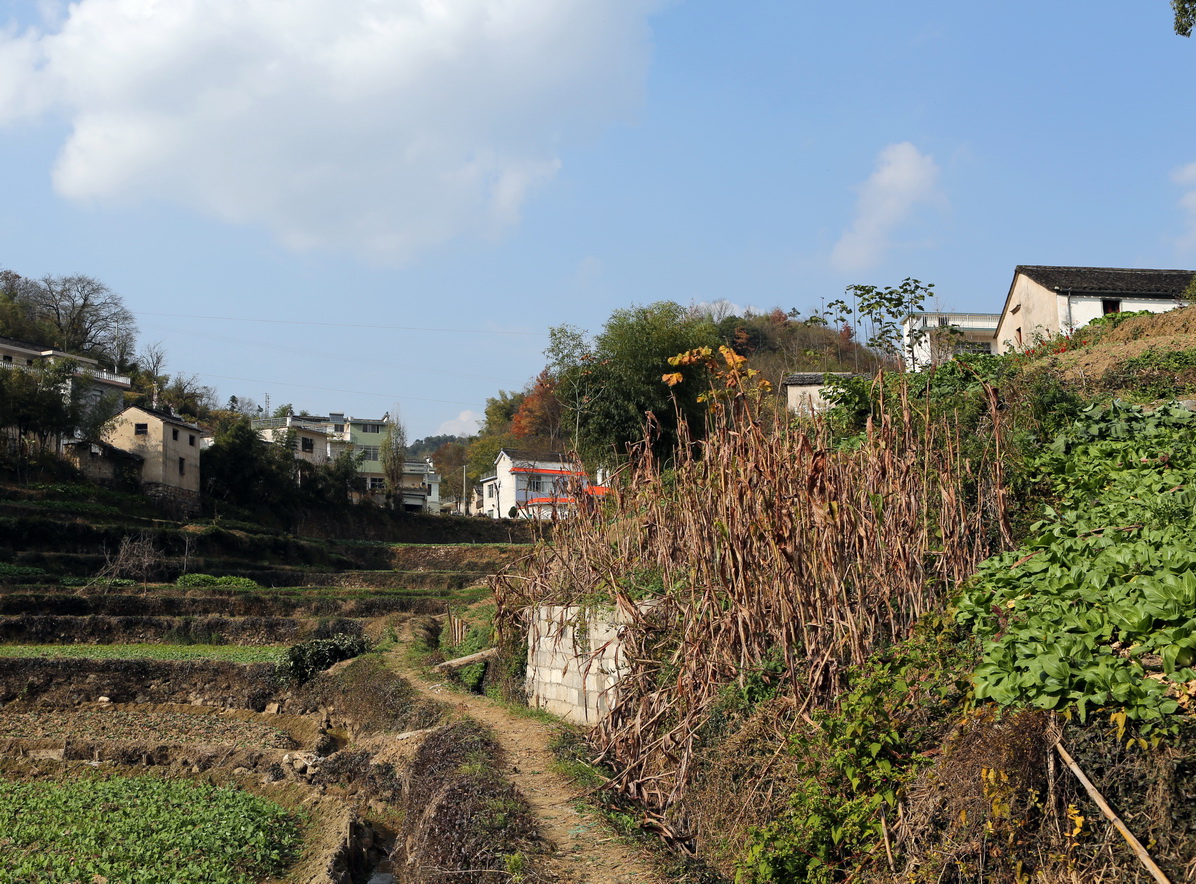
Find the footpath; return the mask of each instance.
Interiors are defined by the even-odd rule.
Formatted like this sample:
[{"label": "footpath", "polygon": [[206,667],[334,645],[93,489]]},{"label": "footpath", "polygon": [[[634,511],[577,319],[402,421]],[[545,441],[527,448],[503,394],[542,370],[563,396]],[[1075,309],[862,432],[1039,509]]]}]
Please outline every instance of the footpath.
[{"label": "footpath", "polygon": [[554,757],[549,747],[553,733],[549,724],[509,711],[485,696],[464,693],[442,684],[430,683],[408,665],[401,650],[389,653],[388,663],[421,693],[443,705],[490,728],[503,750],[506,775],[526,798],[540,826],[540,835],[555,848],[550,855],[549,872],[562,884],[663,884],[662,879],[642,852],[620,840],[599,820],[577,811],[575,806],[582,796],[576,786],[552,769]]}]

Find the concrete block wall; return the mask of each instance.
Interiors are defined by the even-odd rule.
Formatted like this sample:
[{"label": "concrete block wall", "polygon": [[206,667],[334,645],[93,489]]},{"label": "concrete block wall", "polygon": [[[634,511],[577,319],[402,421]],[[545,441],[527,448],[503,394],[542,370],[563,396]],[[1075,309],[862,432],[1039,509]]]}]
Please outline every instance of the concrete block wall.
[{"label": "concrete block wall", "polygon": [[541,606],[535,610],[528,637],[528,659],[526,689],[529,706],[544,709],[569,721],[584,726],[593,726],[607,715],[615,699],[618,682],[625,667],[619,633],[624,617],[613,610],[588,611],[576,606]]}]

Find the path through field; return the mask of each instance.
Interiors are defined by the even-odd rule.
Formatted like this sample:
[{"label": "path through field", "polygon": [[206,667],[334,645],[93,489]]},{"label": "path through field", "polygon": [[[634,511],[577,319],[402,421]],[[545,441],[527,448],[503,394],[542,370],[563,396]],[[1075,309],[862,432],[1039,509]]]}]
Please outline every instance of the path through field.
[{"label": "path through field", "polygon": [[539,823],[543,837],[556,847],[552,857],[552,871],[563,884],[659,884],[661,879],[650,863],[636,849],[621,842],[597,820],[578,813],[573,804],[581,797],[578,788],[552,770],[553,755],[548,748],[552,735],[550,726],[537,720],[510,712],[484,696],[463,693],[443,685],[427,682],[406,664],[400,650],[389,654],[389,664],[421,692],[446,706],[491,728],[504,751],[507,775],[527,799]]}]

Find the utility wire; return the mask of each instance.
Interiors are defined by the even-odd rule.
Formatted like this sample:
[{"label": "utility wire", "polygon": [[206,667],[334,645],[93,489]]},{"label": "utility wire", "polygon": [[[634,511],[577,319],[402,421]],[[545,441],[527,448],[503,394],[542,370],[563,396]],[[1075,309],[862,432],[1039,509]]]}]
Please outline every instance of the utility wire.
[{"label": "utility wire", "polygon": [[273,386],[281,386],[357,395],[371,396],[399,401],[409,400],[478,407],[484,407],[481,403],[436,399],[405,395],[349,390],[286,382],[280,382],[260,379],[229,376],[201,372],[203,378],[207,377],[253,383],[258,383]]},{"label": "utility wire", "polygon": [[278,319],[263,319],[240,317],[181,314],[137,311],[134,315],[239,322],[245,322],[269,324],[281,324],[362,329],[396,330],[407,331],[491,335],[532,336],[545,337],[546,332],[518,331],[481,329],[442,328],[414,327],[368,323],[357,324],[313,321]]}]

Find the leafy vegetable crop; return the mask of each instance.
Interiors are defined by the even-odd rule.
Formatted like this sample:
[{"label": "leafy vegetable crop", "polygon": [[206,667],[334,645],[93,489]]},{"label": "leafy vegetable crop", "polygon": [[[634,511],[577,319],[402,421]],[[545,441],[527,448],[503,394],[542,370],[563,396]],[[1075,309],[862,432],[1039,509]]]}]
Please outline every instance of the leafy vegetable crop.
[{"label": "leafy vegetable crop", "polygon": [[127,778],[113,777],[67,780],[42,780],[26,783],[0,781],[0,884],[110,881],[125,884],[249,884],[280,872],[296,854],[300,838],[299,822],[274,803],[235,788],[147,776]]},{"label": "leafy vegetable crop", "polygon": [[264,646],[149,644],[81,644],[59,645],[0,645],[0,657],[37,658],[105,659],[200,660],[218,660],[240,663],[279,662],[287,649],[279,646]]},{"label": "leafy vegetable crop", "polygon": [[1083,720],[1093,708],[1111,708],[1124,728],[1126,720],[1137,722],[1142,731],[1174,726],[1167,719],[1180,708],[1168,685],[1196,680],[1196,548],[1191,531],[1196,524],[1196,450],[1192,438],[1196,415],[1174,404],[1150,411],[1116,402],[1106,408],[1091,407],[1039,457],[1037,465],[1060,503],[1032,528],[1032,536],[1022,549],[987,560],[958,603],[958,620],[986,640],[982,660],[974,674],[976,697],[1006,705],[1025,702],[1045,709],[1075,710]]}]

